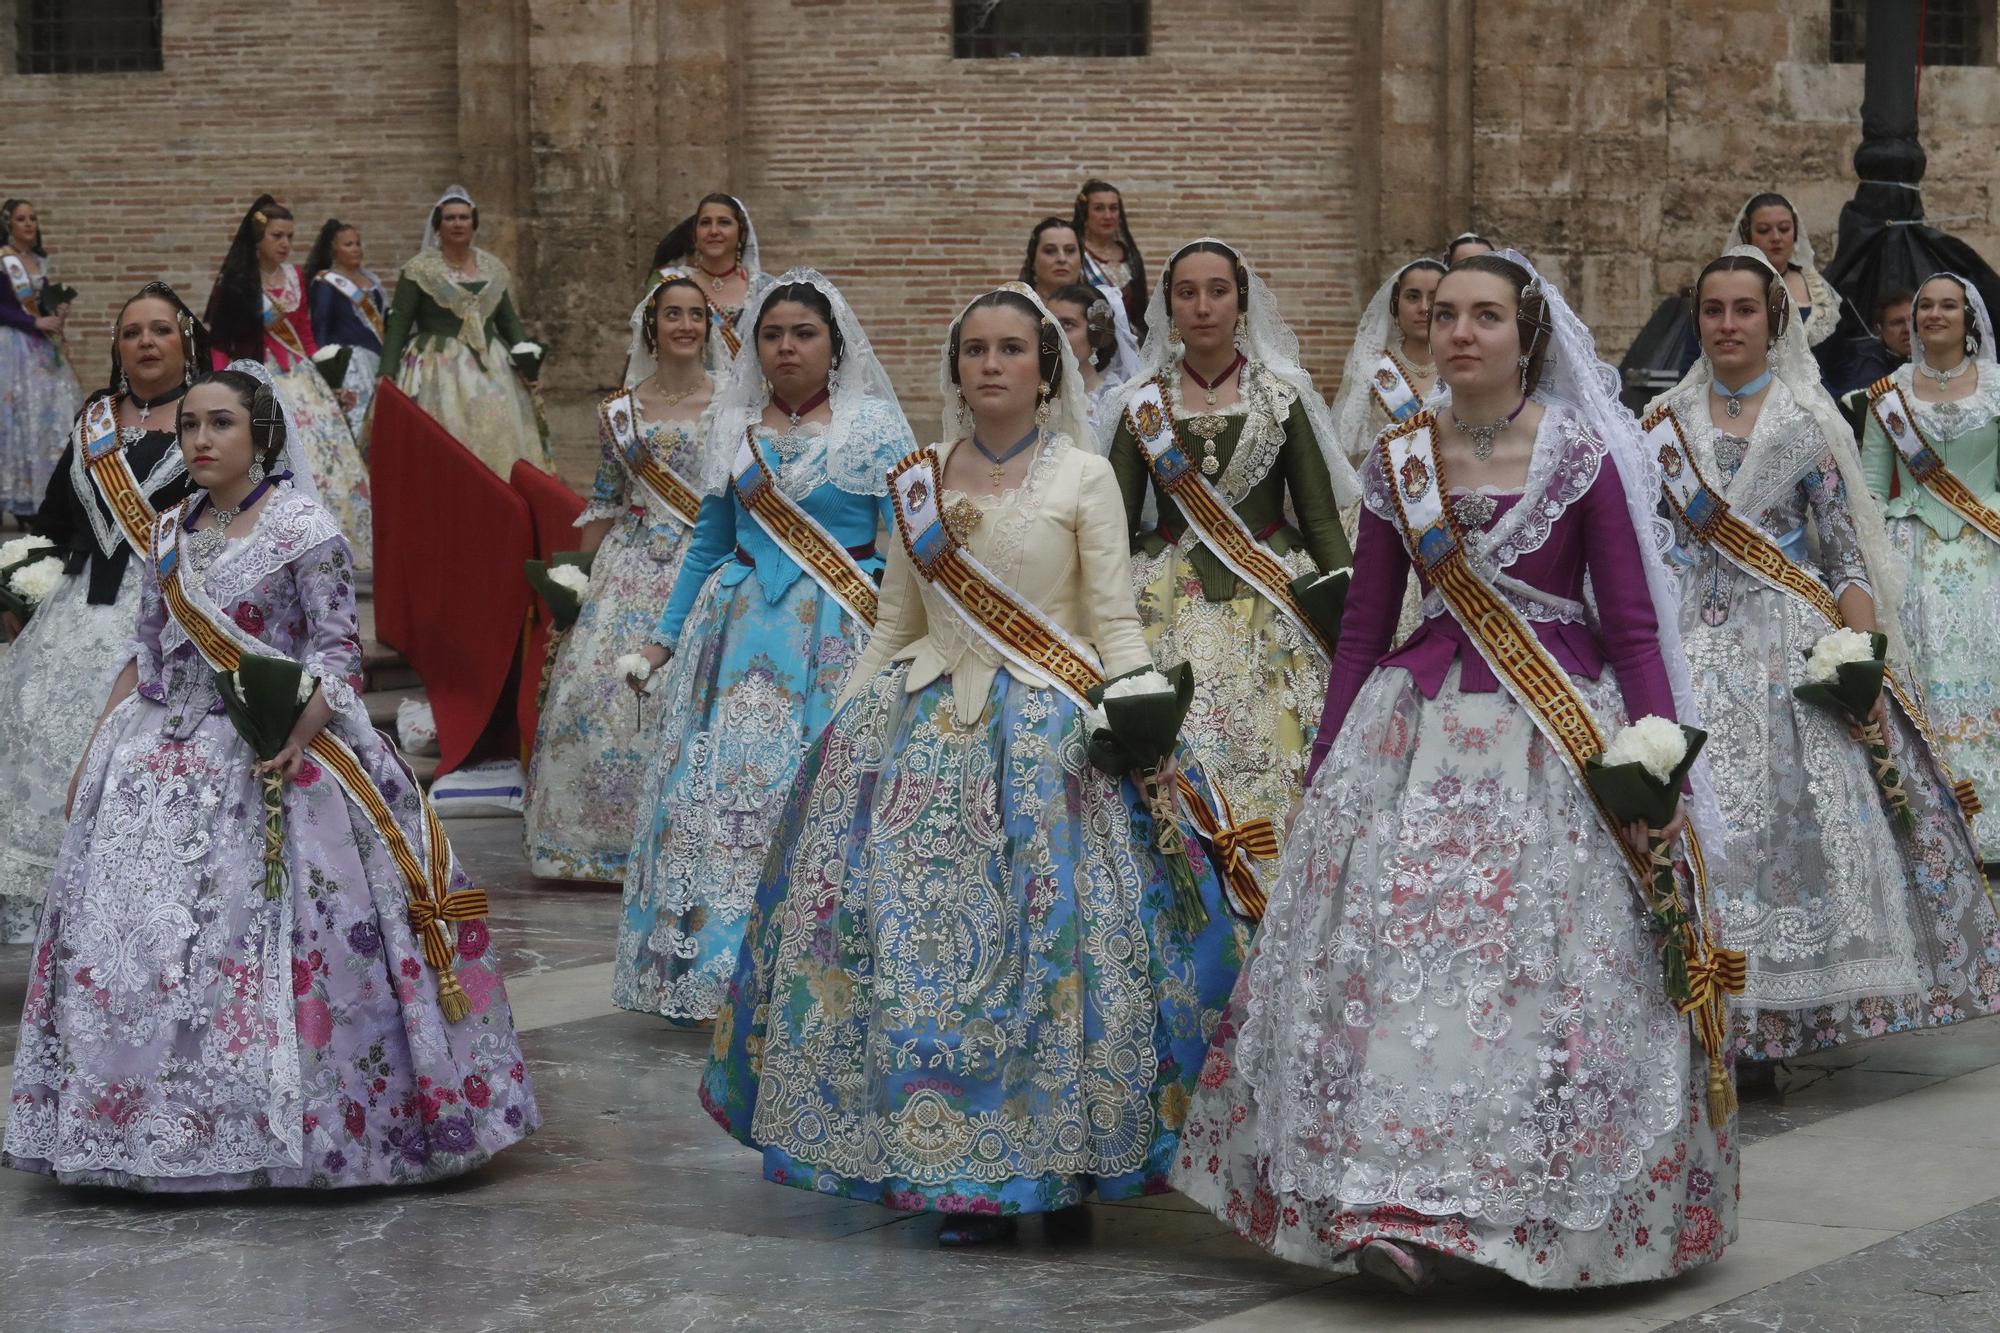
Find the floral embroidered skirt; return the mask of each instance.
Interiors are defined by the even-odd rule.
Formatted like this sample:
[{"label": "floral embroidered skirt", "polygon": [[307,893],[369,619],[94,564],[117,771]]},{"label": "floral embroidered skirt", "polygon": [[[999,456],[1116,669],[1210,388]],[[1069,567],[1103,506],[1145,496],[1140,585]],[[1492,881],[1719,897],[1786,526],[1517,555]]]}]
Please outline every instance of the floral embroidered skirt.
[{"label": "floral embroidered skirt", "polygon": [[803,764],[762,879],[746,945],[717,1024],[702,1102],[737,1139],[762,1150],[768,1180],[907,1210],[1010,1214],[1162,1191],[1190,1088],[1240,961],[1234,934],[1200,851],[1190,863],[1210,920],[1193,938],[1169,918],[1172,892],[1136,787],[1089,767],[1080,711],[1056,691],[1017,685],[1003,668],[977,721],[956,716],[948,676],[908,695],[904,666],[887,668],[842,710]]},{"label": "floral embroidered skirt", "polygon": [[441,347],[419,346],[420,338],[404,352],[397,379],[398,386],[464,446],[505,479],[518,459],[552,471],[552,460],[538,406],[500,344],[488,344],[485,364],[463,343],[453,338]]},{"label": "floral embroidered skirt", "polygon": [[27,516],[37,511],[54,468],[66,446],[82,399],[75,375],[56,344],[40,336],[8,325],[0,328],[0,512]]},{"label": "floral embroidered skirt", "polygon": [[736,963],[769,843],[803,754],[831,718],[846,678],[866,643],[866,634],[812,578],[799,574],[776,602],[769,602],[751,567],[732,561],[711,574],[687,619],[664,683],[647,702],[660,713],[656,752],[639,794],[614,970],[613,1001],[619,1006],[687,1024],[715,1018]]},{"label": "floral embroidered skirt", "polygon": [[284,372],[272,367],[277,389],[289,413],[291,426],[298,431],[297,449],[310,469],[322,503],[334,514],[354,554],[355,569],[362,572],[372,568],[372,515],[369,475],[359,447],[333,390],[310,361],[300,360]]},{"label": "floral embroidered skirt", "polygon": [[[1595,1286],[1665,1277],[1716,1258],[1736,1231],[1735,1125],[1706,1122],[1705,1059],[1666,997],[1653,942],[1622,854],[1565,765],[1509,693],[1460,694],[1455,665],[1435,698],[1426,700],[1401,668],[1372,674],[1307,795],[1256,941],[1195,1091],[1172,1182],[1251,1241],[1288,1260],[1350,1272],[1358,1248],[1380,1235],[1456,1256],[1540,1287]],[[1603,726],[1621,722],[1620,697],[1608,670],[1602,680],[1575,682]]]},{"label": "floral embroidered skirt", "polygon": [[1982,859],[1988,863],[2000,862],[2000,675],[1995,669],[1996,648],[2000,646],[2000,544],[1966,525],[1955,539],[1942,539],[1923,521],[1914,517],[1890,520],[1891,541],[1909,563],[1911,574],[1903,608],[1903,625],[1914,659],[1932,724],[1955,778],[1970,780],[1983,797],[1986,809],[1973,820]]},{"label": "floral embroidered skirt", "polygon": [[1863,745],[1852,738],[1845,720],[1794,697],[1807,654],[1826,625],[1797,600],[1731,572],[1726,616],[1683,615],[1683,632],[1722,810],[1730,826],[1712,894],[1721,941],[1746,953],[1750,984],[1733,1009],[1738,1059],[1777,1059],[1853,1040],[2000,1011],[2000,933],[1969,830],[1945,777],[1907,717],[1892,701],[1888,737],[1891,757],[1902,774],[1916,828],[1907,834],[1893,825]]},{"label": "floral embroidered skirt", "polygon": [[[284,795],[285,891],[265,897],[261,792],[250,750],[223,715],[208,715],[182,740],[168,730],[168,708],[135,694],[110,715],[91,750],[30,966],[3,1163],[70,1182],[162,1191],[412,1184],[462,1173],[533,1131],[540,1122],[484,921],[458,925],[456,973],[473,1006],[466,1020],[447,1024],[438,1007],[435,979],[408,924],[406,887],[384,843],[330,776],[309,763]],[[382,738],[351,726],[343,732],[410,835],[420,837],[413,784]],[[454,863],[453,890],[471,887]]]},{"label": "floral embroidered skirt", "polygon": [[140,574],[130,564],[114,603],[106,605],[89,604],[87,571],[68,576],[35,612],[19,637],[0,654],[0,943],[31,942],[68,825],[64,810],[69,785],[118,674],[132,657],[131,644],[140,607]]},{"label": "floral embroidered skirt", "polygon": [[[1230,601],[1210,602],[1203,597],[1200,581],[1180,548],[1169,547],[1154,557],[1134,556],[1134,582],[1143,631],[1157,663],[1163,668],[1190,662],[1196,681],[1195,697],[1181,736],[1186,757],[1223,790],[1237,822],[1269,817],[1281,831],[1291,803],[1299,797],[1328,683],[1328,663],[1300,630],[1262,595],[1246,591]],[[1313,572],[1309,558],[1301,550],[1286,559],[1296,575]]]},{"label": "floral embroidered skirt", "polygon": [[528,772],[524,843],[532,872],[540,877],[620,883],[625,876],[641,794],[662,709],[659,695],[637,696],[615,670],[616,660],[647,643],[669,594],[688,541],[688,527],[677,522],[647,523],[644,509],[627,511],[615,521],[596,554],[579,618],[562,639],[551,668]]}]

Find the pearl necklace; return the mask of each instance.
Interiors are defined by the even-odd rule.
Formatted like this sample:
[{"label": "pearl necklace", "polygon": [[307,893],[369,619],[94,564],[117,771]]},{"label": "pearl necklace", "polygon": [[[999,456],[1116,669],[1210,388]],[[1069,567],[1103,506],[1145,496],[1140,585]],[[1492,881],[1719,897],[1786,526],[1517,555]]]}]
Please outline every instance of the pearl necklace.
[{"label": "pearl necklace", "polygon": [[1914,363],[1916,370],[1940,387],[1964,374],[1971,368],[1972,360],[1970,356],[1964,356],[1956,366],[1946,370],[1932,369],[1920,355]]}]

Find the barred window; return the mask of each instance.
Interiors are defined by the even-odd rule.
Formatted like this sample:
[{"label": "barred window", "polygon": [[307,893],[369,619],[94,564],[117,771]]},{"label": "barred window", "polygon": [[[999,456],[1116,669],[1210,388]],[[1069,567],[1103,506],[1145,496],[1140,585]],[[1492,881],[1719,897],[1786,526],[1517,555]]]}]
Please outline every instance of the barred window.
[{"label": "barred window", "polygon": [[1150,52],[1150,0],[953,0],[953,58],[964,59],[1042,57],[1140,57]]},{"label": "barred window", "polygon": [[[1923,11],[1922,58],[1926,66],[1992,64],[1995,59],[1996,19],[2000,19],[2000,5],[1994,0],[1927,0]],[[1866,32],[1867,0],[1831,0],[1829,15],[1829,59],[1831,63],[1866,63]]]},{"label": "barred window", "polygon": [[162,69],[161,0],[19,0],[15,26],[15,66],[20,74],[51,74],[153,71]]}]

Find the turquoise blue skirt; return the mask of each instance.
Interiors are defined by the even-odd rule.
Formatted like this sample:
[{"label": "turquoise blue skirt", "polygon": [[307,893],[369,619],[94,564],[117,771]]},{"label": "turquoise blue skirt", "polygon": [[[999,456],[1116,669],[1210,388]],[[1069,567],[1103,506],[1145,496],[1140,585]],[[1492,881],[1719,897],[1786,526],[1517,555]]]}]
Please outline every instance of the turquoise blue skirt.
[{"label": "turquoise blue skirt", "polygon": [[980,720],[959,723],[948,677],[906,695],[906,666],[888,667],[837,715],[804,761],[765,865],[741,955],[719,1016],[701,1100],[738,1140],[763,1150],[765,1176],[774,1182],[908,1210],[1014,1215],[1163,1191],[1192,1089],[1241,962],[1237,933],[1199,845],[1187,840],[1188,867],[1209,919],[1197,931],[1181,926],[1155,827],[1133,782],[1100,774],[1087,763],[1083,715],[1064,695],[997,674]]}]

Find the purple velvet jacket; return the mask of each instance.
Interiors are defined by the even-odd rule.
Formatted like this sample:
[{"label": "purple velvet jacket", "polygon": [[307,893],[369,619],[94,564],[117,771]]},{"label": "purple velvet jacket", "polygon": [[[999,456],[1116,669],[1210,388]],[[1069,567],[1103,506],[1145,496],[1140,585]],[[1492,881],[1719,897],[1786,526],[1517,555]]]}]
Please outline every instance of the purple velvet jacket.
[{"label": "purple velvet jacket", "polygon": [[[1628,716],[1675,716],[1672,693],[1658,645],[1658,627],[1622,484],[1598,441],[1553,408],[1543,423],[1526,494],[1501,496],[1484,532],[1519,522],[1503,547],[1516,553],[1501,572],[1567,603],[1581,603],[1587,573],[1597,610],[1597,631],[1579,619],[1527,617],[1540,642],[1571,676],[1598,680],[1607,661],[1614,669]],[[1453,661],[1462,661],[1458,688],[1467,693],[1490,693],[1502,687],[1448,609],[1438,609],[1395,651],[1389,653],[1412,563],[1398,528],[1375,511],[1393,512],[1382,455],[1376,452],[1363,467],[1365,501],[1360,514],[1354,569],[1307,781],[1328,753],[1364,681],[1377,667],[1406,669],[1425,698],[1435,698]],[[1520,522],[1513,511],[1526,502],[1539,507]]]}]

